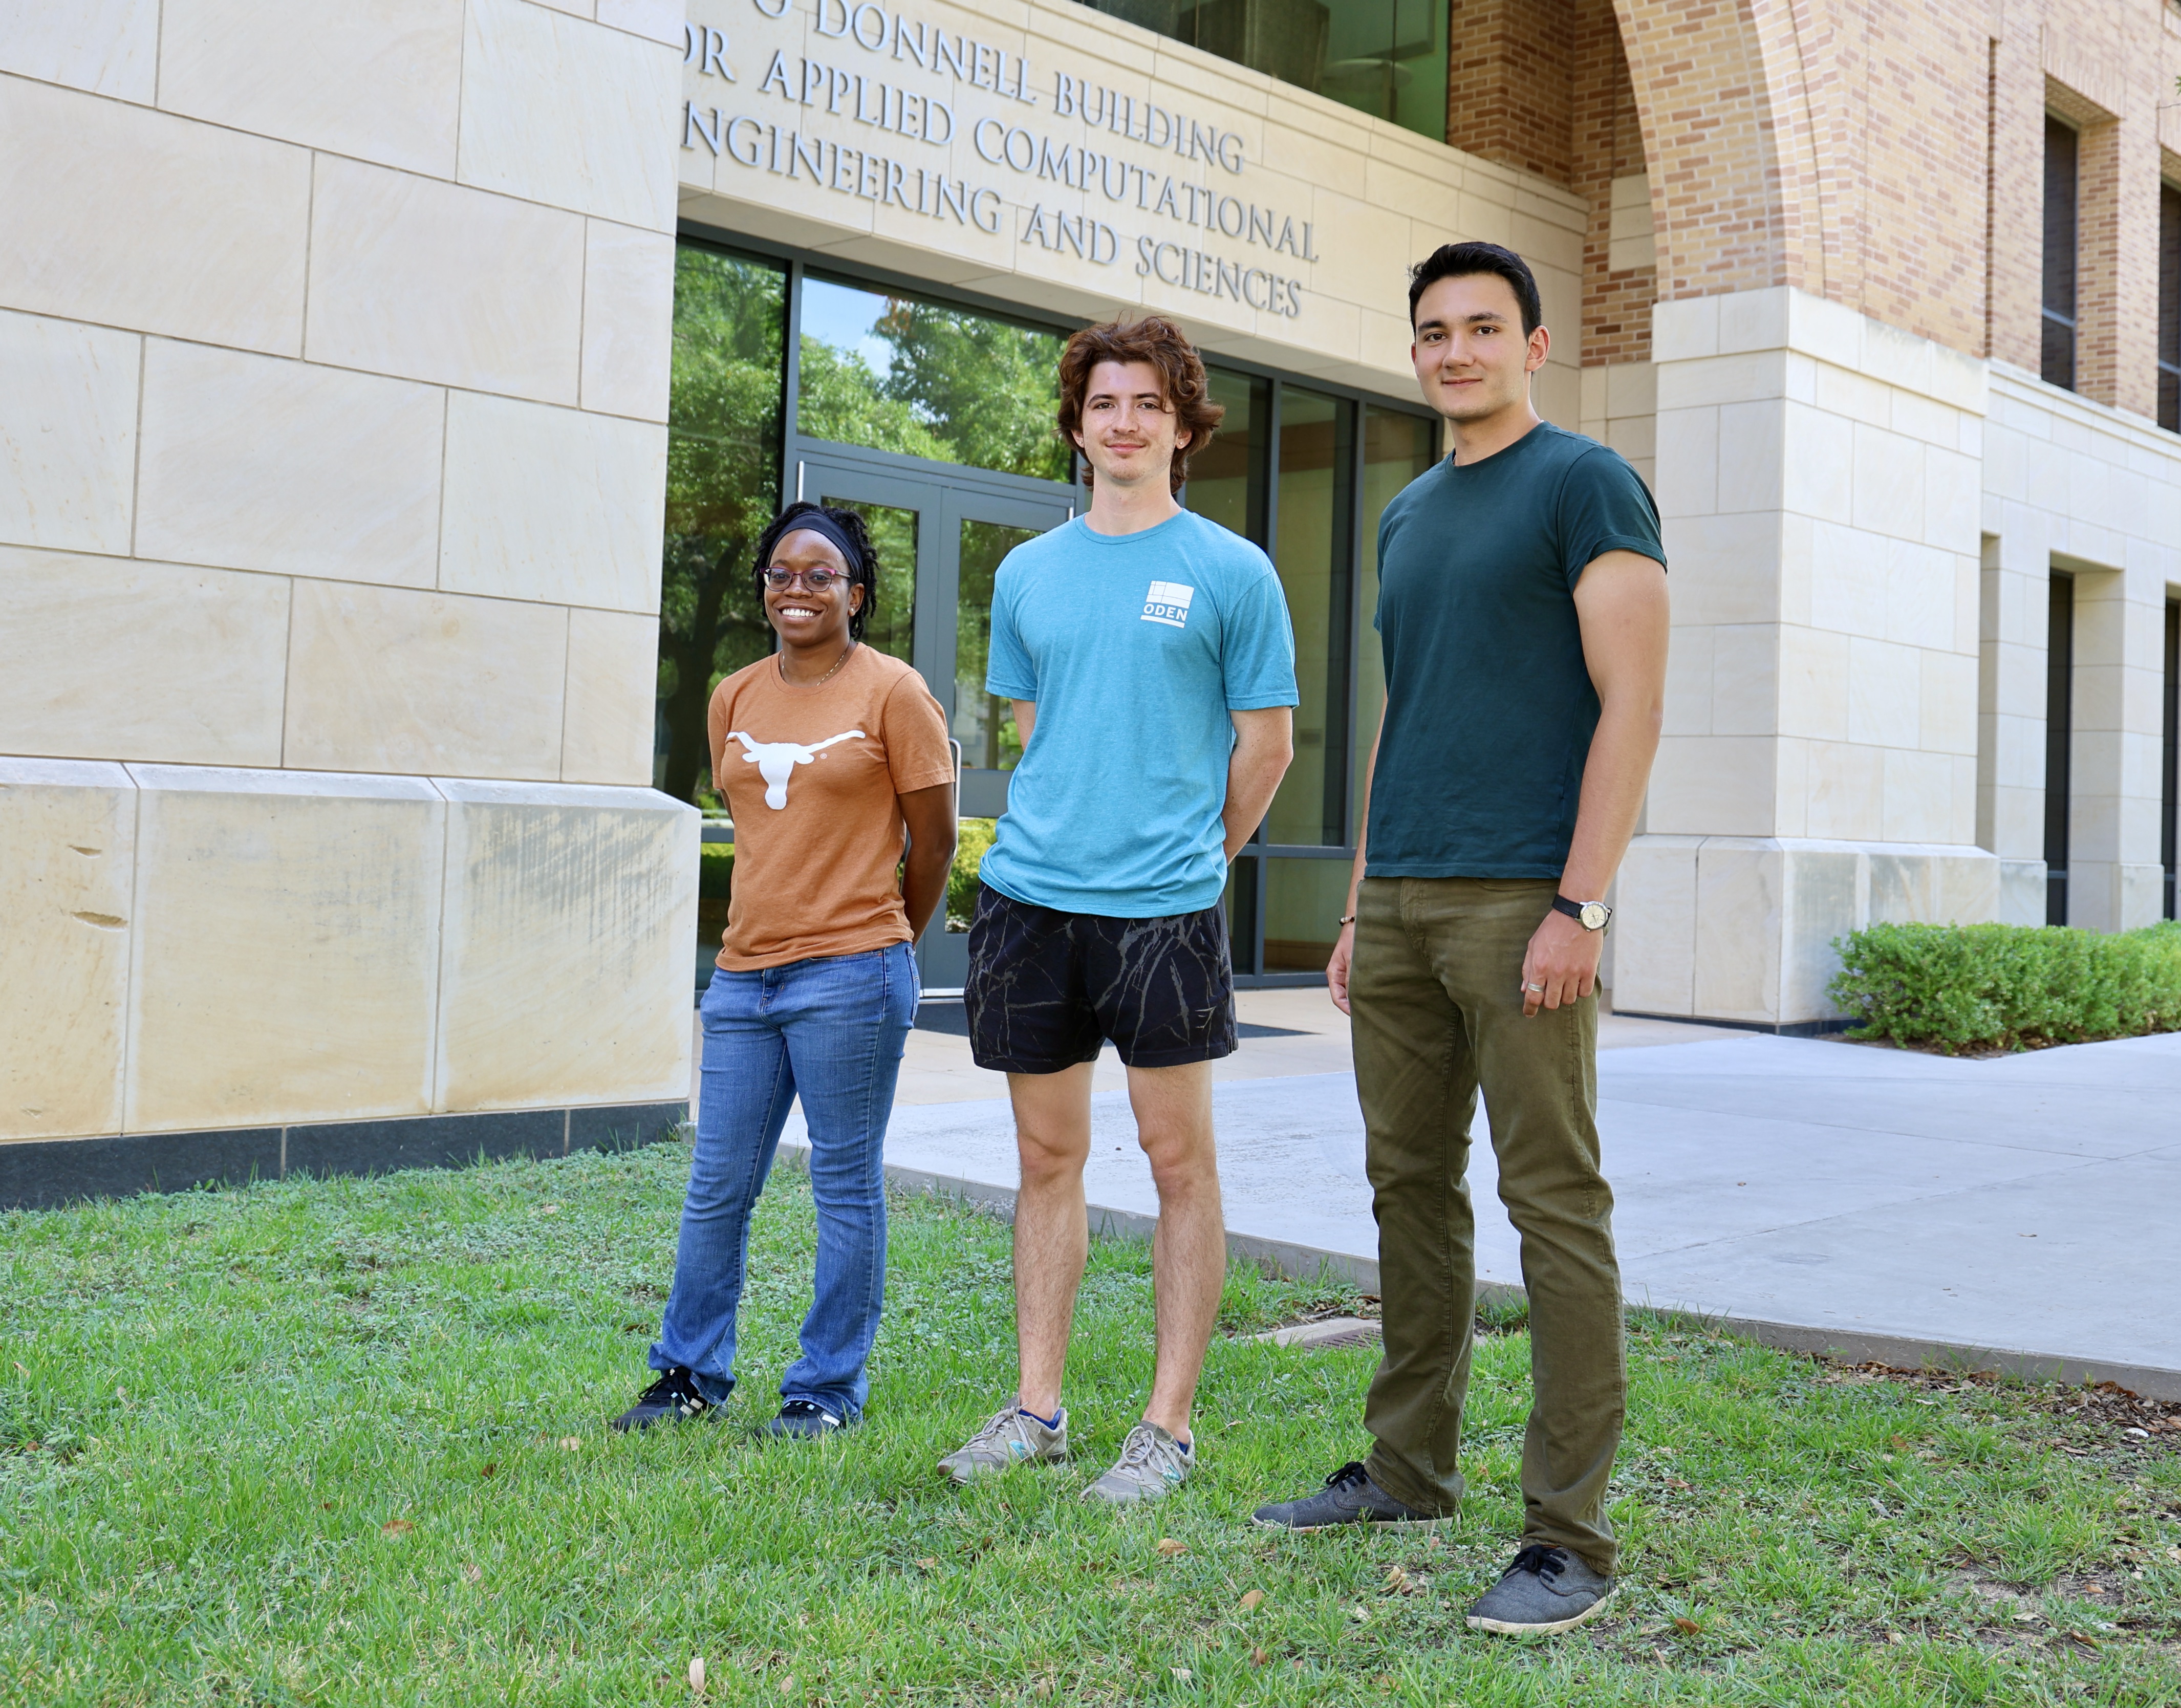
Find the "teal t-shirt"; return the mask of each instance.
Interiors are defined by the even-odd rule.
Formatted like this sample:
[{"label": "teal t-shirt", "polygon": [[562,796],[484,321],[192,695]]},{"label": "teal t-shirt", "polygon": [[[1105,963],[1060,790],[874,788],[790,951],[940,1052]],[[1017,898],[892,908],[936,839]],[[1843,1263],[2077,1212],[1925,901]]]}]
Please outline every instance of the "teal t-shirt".
[{"label": "teal t-shirt", "polygon": [[1367,876],[1559,878],[1570,852],[1585,762],[1600,708],[1583,656],[1573,591],[1586,565],[1607,550],[1627,550],[1665,563],[1657,508],[1642,479],[1620,455],[1592,439],[1543,423],[1507,449],[1466,467],[1446,458],[1405,489],[1384,509],[1378,532],[1380,591],[1376,622],[1382,638],[1389,699],[1369,804]]},{"label": "teal t-shirt", "polygon": [[1014,899],[1068,912],[1124,918],[1166,917],[1217,904],[1227,880],[1221,817],[1234,738],[1229,711],[1295,705],[1293,637],[1282,587],[1265,552],[1219,525],[1186,511],[1151,528],[1121,537],[1095,533],[1080,517],[1013,550],[997,572],[986,690],[1038,706],[1032,738],[1011,779],[1008,809],[981,864],[981,880]]}]

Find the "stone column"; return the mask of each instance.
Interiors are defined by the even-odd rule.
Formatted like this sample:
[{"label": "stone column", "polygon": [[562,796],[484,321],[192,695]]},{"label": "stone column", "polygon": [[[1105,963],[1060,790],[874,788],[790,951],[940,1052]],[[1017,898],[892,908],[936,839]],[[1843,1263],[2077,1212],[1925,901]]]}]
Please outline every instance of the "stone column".
[{"label": "stone column", "polygon": [[1657,476],[1676,616],[1665,728],[1645,823],[1621,876],[1615,1000],[1620,1009],[1794,1028],[1827,1020],[1834,937],[1876,919],[1985,920],[1997,911],[2000,863],[1976,843],[1980,467],[1985,364],[1789,287],[1660,303],[1652,328],[1659,400]]},{"label": "stone column", "polygon": [[2043,817],[2047,653],[2049,551],[2043,530],[2027,517],[2007,528],[2002,517],[1991,517],[1983,544],[1979,632],[1977,843],[2000,859],[1999,919],[2011,924],[2042,926],[2046,914]]}]

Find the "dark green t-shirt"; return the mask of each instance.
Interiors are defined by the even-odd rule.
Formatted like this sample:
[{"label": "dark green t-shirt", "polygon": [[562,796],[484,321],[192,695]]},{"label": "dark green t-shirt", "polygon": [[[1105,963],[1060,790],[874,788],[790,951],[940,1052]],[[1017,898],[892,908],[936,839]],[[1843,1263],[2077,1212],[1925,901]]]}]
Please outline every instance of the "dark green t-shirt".
[{"label": "dark green t-shirt", "polygon": [[1466,467],[1444,459],[1389,502],[1378,527],[1380,590],[1376,622],[1382,636],[1389,699],[1369,806],[1368,876],[1552,877],[1561,875],[1576,824],[1582,772],[1600,708],[1583,656],[1573,590],[1586,565],[1606,551],[1626,549],[1665,563],[1657,507],[1640,478],[1621,456],[1592,439],[1543,423],[1507,449]]}]

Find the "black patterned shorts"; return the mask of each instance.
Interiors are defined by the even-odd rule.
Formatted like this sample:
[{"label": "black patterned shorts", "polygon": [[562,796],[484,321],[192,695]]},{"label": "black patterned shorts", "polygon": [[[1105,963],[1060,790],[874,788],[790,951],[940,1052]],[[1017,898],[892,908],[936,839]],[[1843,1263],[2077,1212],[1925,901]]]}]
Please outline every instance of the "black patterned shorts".
[{"label": "black patterned shorts", "polygon": [[1062,912],[1017,900],[981,886],[969,936],[965,1005],[974,1059],[980,1068],[1041,1075],[1096,1059],[1103,1039],[1112,1039],[1124,1064],[1154,1069],[1217,1059],[1236,1048],[1232,974],[1223,909],[1217,904],[1198,912],[1159,918],[1129,919]]}]

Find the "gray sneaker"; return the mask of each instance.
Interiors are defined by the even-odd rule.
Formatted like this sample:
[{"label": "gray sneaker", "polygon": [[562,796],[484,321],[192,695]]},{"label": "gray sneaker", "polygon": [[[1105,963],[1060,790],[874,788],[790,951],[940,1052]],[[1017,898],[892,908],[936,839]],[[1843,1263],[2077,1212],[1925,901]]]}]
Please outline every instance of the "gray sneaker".
[{"label": "gray sneaker", "polygon": [[967,1485],[980,1475],[1000,1471],[1026,1462],[1057,1462],[1066,1459],[1068,1416],[1064,1407],[1057,1412],[1057,1428],[1048,1428],[1043,1422],[1022,1410],[1017,1402],[1011,1402],[986,1422],[961,1449],[940,1459],[939,1465],[958,1484]]},{"label": "gray sneaker", "polygon": [[1379,1488],[1368,1476],[1362,1463],[1350,1461],[1327,1478],[1321,1490],[1302,1499],[1260,1506],[1253,1515],[1253,1522],[1261,1526],[1308,1531],[1354,1523],[1381,1526],[1435,1526],[1443,1522],[1438,1517],[1411,1507]]},{"label": "gray sneaker", "polygon": [[1471,1628],[1506,1634],[1543,1634],[1571,1629],[1589,1619],[1603,1607],[1614,1593],[1614,1582],[1562,1548],[1532,1544],[1522,1547],[1498,1584],[1469,1609],[1466,1621]]},{"label": "gray sneaker", "polygon": [[1166,1430],[1146,1419],[1133,1428],[1124,1440],[1120,1457],[1112,1468],[1084,1490],[1080,1498],[1122,1505],[1161,1498],[1179,1486],[1188,1475],[1194,1455]]}]

